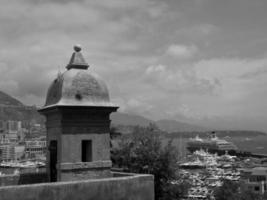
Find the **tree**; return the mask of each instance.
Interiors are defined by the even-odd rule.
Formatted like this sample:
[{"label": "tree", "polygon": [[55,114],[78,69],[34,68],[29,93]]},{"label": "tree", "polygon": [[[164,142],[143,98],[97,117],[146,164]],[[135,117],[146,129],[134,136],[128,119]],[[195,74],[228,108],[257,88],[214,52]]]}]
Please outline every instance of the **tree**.
[{"label": "tree", "polygon": [[260,194],[258,194],[250,190],[246,189],[243,186],[244,183],[240,182],[236,182],[229,180],[224,180],[223,183],[223,185],[215,190],[215,195],[214,195],[216,200],[263,200],[267,197]]},{"label": "tree", "polygon": [[110,129],[110,138],[113,139],[120,136],[121,134],[117,129],[116,127],[112,126]]},{"label": "tree", "polygon": [[148,173],[154,175],[155,187],[155,195],[156,199],[161,200],[167,200],[178,199],[187,193],[188,185],[189,184],[180,182],[174,181],[180,178],[177,172],[177,158],[178,154],[175,148],[171,144],[171,140],[164,148],[161,141],[161,132],[156,126],[152,124],[145,128],[139,127],[135,127],[133,133],[130,137],[122,137],[119,143],[119,148],[112,150],[112,159],[115,166],[125,169],[127,171],[137,173]]},{"label": "tree", "polygon": [[244,190],[246,191],[241,191],[243,192],[239,193],[239,199],[242,200],[263,200],[266,198],[263,198],[263,195],[259,194],[256,193],[251,191],[252,190]]},{"label": "tree", "polygon": [[238,195],[239,191],[239,187],[240,187],[239,183],[234,182],[226,179],[225,181],[224,179],[222,186],[216,189],[215,191],[215,195],[214,195],[216,200],[238,200],[239,196]]}]

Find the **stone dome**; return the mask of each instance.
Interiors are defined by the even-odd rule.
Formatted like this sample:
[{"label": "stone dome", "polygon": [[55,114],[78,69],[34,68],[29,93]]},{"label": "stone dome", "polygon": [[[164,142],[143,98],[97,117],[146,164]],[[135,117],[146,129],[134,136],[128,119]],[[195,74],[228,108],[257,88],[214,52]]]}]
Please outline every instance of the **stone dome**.
[{"label": "stone dome", "polygon": [[88,106],[113,107],[114,105],[110,103],[109,94],[107,87],[103,80],[101,80],[97,74],[91,73],[87,69],[89,66],[84,60],[79,48],[75,47],[74,48],[75,51],[72,56],[70,62],[67,66],[67,71],[63,73],[59,73],[56,79],[53,81],[48,90],[46,100],[45,107],[58,106]]}]

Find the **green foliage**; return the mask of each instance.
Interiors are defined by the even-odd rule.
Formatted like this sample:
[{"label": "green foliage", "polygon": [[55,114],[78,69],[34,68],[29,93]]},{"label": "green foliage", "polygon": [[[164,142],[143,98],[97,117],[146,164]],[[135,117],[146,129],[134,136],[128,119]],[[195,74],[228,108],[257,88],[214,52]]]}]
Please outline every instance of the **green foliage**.
[{"label": "green foliage", "polygon": [[161,141],[161,134],[158,128],[154,125],[150,125],[148,128],[135,127],[133,133],[130,137],[122,137],[117,148],[112,150],[112,159],[115,166],[125,169],[130,172],[139,173],[148,173],[154,175],[155,185],[155,193],[156,199],[167,200],[178,199],[186,193],[189,185],[180,183],[173,184],[172,180],[176,180],[180,178],[177,174],[177,156],[178,154],[175,148],[171,144],[171,140],[164,148]]},{"label": "green foliage", "polygon": [[242,200],[262,200],[264,199],[262,195],[255,193],[249,190],[246,190],[240,193],[239,194],[239,199]]},{"label": "green foliage", "polygon": [[253,192],[253,191],[245,189],[244,188],[241,182],[235,182],[228,180],[224,180],[223,183],[222,187],[221,187],[216,190],[215,191],[215,195],[214,195],[216,200],[263,200],[267,198],[264,196]]},{"label": "green foliage", "polygon": [[239,187],[240,185],[238,183],[228,180],[224,180],[223,185],[215,191],[215,196],[216,200],[236,200],[238,199]]},{"label": "green foliage", "polygon": [[120,136],[122,134],[119,132],[118,131],[115,127],[111,127],[110,130],[110,137],[111,139],[115,139],[115,138]]}]

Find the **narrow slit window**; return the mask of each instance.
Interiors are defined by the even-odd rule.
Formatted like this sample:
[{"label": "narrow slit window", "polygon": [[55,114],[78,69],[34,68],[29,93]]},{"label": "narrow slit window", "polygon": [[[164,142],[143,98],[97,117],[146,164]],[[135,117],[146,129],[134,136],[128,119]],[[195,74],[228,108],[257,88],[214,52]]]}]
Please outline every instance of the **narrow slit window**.
[{"label": "narrow slit window", "polygon": [[82,140],[82,162],[91,162],[92,160],[92,141],[90,140]]}]

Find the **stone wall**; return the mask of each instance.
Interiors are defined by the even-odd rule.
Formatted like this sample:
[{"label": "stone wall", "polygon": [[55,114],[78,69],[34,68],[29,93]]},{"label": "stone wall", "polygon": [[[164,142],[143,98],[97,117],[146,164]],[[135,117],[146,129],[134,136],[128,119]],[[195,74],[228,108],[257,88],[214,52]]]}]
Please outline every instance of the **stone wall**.
[{"label": "stone wall", "polygon": [[25,174],[12,175],[8,175],[0,176],[0,186],[6,186],[17,185],[28,184],[43,183],[48,182],[48,177],[46,173],[23,173]]},{"label": "stone wall", "polygon": [[[54,107],[41,111],[45,114],[47,119],[46,123],[47,133],[47,145],[49,147],[52,140],[57,140],[57,153],[53,153],[50,148],[47,150],[47,169],[48,177],[58,181],[63,181],[76,180],[80,178],[84,179],[93,178],[107,178],[108,174],[107,172],[112,166],[110,159],[110,136],[109,132],[110,126],[110,120],[109,116],[111,112],[116,110],[116,107],[97,107],[93,106],[89,107],[70,106],[64,107]],[[102,161],[104,164],[110,161],[110,164],[106,165],[101,164],[94,167],[86,166],[86,163],[82,162],[82,140],[90,140],[92,144],[92,148],[89,161],[93,163]],[[51,162],[51,154],[58,156],[53,156],[55,162]],[[57,163],[56,170],[49,170],[51,168],[55,169],[54,163]],[[54,172],[51,177],[51,171]],[[84,172],[88,170],[88,174]],[[103,172],[99,171],[103,169]]]},{"label": "stone wall", "polygon": [[17,185],[19,184],[19,180],[20,176],[18,175],[3,175],[5,176],[1,176],[0,179],[0,186],[4,186]]},{"label": "stone wall", "polygon": [[35,199],[42,200],[110,200],[154,200],[154,181],[152,175],[138,175],[136,174],[128,176],[123,176],[123,174],[116,174],[116,178],[98,179],[85,180],[81,181],[65,182],[48,183],[28,185],[18,186],[14,186],[0,187],[0,194],[1,200],[31,200]]},{"label": "stone wall", "polygon": [[110,169],[91,169],[89,170],[77,170],[61,171],[61,180],[68,181],[86,180],[91,179],[95,179],[108,178],[112,177],[112,173],[111,173]]},{"label": "stone wall", "polygon": [[95,133],[80,134],[76,133],[77,134],[68,134],[62,135],[61,140],[62,138],[62,150],[61,163],[72,163],[81,162],[81,146],[82,140],[91,140],[92,142],[92,161],[106,160],[110,160],[110,137],[109,133],[103,133],[99,134]]}]

